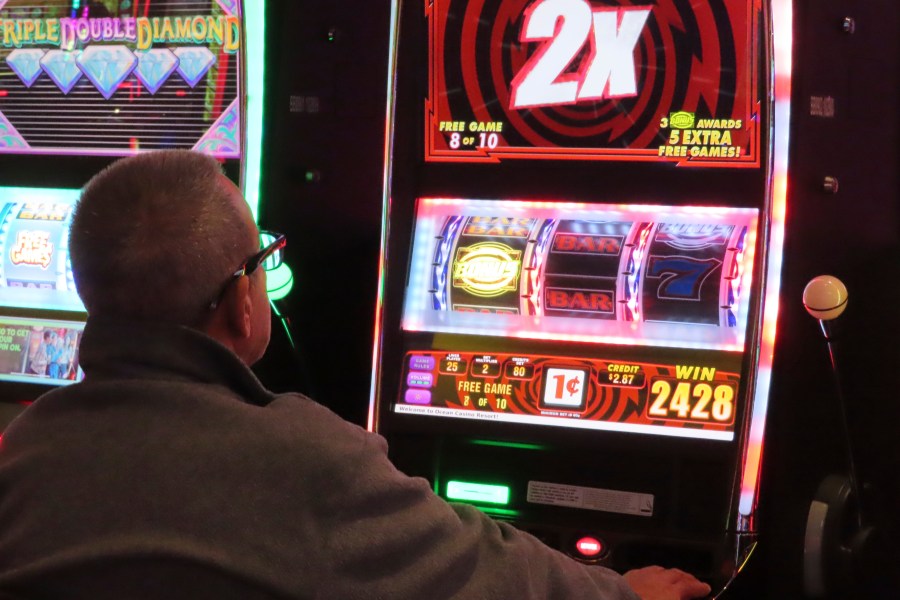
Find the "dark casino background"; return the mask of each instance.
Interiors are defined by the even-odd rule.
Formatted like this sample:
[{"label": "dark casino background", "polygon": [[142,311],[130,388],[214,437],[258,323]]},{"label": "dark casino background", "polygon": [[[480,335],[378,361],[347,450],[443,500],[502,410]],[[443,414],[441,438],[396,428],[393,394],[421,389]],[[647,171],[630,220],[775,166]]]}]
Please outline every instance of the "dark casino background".
[{"label": "dark casino background", "polygon": [[[778,323],[756,521],[759,542],[745,569],[721,598],[896,598],[900,560],[900,434],[900,195],[898,191],[900,8],[895,1],[793,0],[791,120],[783,265]],[[413,165],[416,175],[385,169],[391,3],[387,0],[267,0],[265,4],[264,109],[258,220],[262,228],[287,233],[286,260],[293,274],[293,290],[277,303],[284,321],[274,318],[271,348],[254,370],[275,391],[302,391],[353,422],[365,427],[369,420],[386,172],[395,177],[398,193],[478,173],[463,170],[421,174],[421,149],[402,146],[404,137],[393,150],[399,165]],[[851,515],[829,525],[831,552],[823,563],[827,590],[821,595],[810,594],[808,555],[810,508],[829,475],[846,476],[849,466],[844,422],[849,433],[868,529],[862,539]],[[0,154],[0,186],[77,187],[110,160],[102,156],[56,158]],[[803,308],[803,290],[812,277],[833,274],[845,283],[850,298],[845,312],[828,325],[839,375],[837,384],[819,323]],[[642,167],[614,168],[599,166],[613,190],[635,185],[648,196],[655,192]],[[0,383],[0,419],[5,425],[34,394],[28,385]],[[470,183],[471,197],[501,197],[503,182],[485,177],[482,188]],[[667,181],[702,195],[702,178],[673,173]],[[399,331],[389,327],[379,331],[381,345],[399,343]],[[401,72],[402,76],[424,88],[425,72]],[[395,120],[413,120],[400,97]],[[727,188],[728,176],[710,175],[710,185]],[[657,562],[681,564],[665,552],[651,555]],[[240,168],[225,157],[225,170],[235,179]],[[552,175],[577,172],[570,164]],[[501,177],[517,175],[512,166]],[[21,306],[9,315],[23,317]],[[126,10],[143,8],[140,0]],[[846,510],[854,515],[853,498]]]}]

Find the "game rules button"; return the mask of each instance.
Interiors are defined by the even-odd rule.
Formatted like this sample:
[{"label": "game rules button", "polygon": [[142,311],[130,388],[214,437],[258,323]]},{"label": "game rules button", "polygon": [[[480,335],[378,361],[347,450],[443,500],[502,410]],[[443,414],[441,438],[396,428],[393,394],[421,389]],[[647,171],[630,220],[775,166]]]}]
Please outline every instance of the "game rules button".
[{"label": "game rules button", "polygon": [[408,404],[423,405],[427,405],[431,404],[431,399],[432,395],[430,391],[419,389],[408,389],[405,394],[405,402]]},{"label": "game rules button", "polygon": [[410,370],[423,371],[433,371],[436,364],[435,358],[433,356],[411,355],[409,362]]}]

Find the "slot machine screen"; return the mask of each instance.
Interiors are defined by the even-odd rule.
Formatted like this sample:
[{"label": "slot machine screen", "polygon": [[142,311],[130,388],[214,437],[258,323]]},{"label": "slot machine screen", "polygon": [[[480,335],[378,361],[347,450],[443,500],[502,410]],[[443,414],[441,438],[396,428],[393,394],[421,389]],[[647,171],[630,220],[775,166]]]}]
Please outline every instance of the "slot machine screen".
[{"label": "slot machine screen", "polygon": [[0,187],[0,382],[54,386],[71,384],[84,378],[78,359],[78,351],[84,326],[84,307],[77,294],[68,254],[68,240],[73,210],[80,194],[78,189],[57,189]]},{"label": "slot machine screen", "polygon": [[0,154],[121,156],[143,150],[164,149],[193,149],[224,159],[239,159],[241,154],[240,48],[243,33],[238,0],[222,0],[202,3],[186,0],[157,0],[138,9],[139,1],[126,9],[110,10],[105,4],[93,3],[74,9],[71,1],[0,0]]},{"label": "slot machine screen", "polygon": [[677,163],[683,166],[755,167],[760,165],[760,117],[758,3],[751,0],[715,2],[664,0],[644,4],[551,0],[486,0],[478,2],[435,0],[426,9],[429,48],[428,91],[425,103],[425,160],[441,162],[496,162],[514,159],[605,160]]},{"label": "slot machine screen", "polygon": [[85,323],[48,319],[0,317],[0,382],[35,384],[43,386],[60,386],[72,384],[83,379],[84,374],[79,365],[79,348]]},{"label": "slot machine screen", "polygon": [[68,254],[68,240],[73,210],[80,193],[78,189],[53,189],[0,187],[0,282],[0,308],[25,309],[29,308],[54,311],[84,312],[84,308],[77,294]]},{"label": "slot machine screen", "polygon": [[[734,439],[758,231],[758,209],[747,208],[580,204],[526,201],[419,198],[417,207],[412,255],[401,324],[406,335],[433,334],[432,343],[412,344],[404,359],[401,391],[392,411],[403,414],[730,441]],[[484,337],[555,342],[553,353],[460,351],[454,348],[436,352],[441,334]],[[579,344],[597,345],[591,357],[565,354]]]}]

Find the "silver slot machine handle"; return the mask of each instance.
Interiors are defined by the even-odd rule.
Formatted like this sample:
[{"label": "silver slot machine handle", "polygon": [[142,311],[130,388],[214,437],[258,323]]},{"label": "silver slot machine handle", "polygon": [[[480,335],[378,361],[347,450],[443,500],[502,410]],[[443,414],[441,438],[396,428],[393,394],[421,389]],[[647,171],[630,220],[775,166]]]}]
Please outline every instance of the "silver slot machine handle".
[{"label": "silver slot machine handle", "polygon": [[852,440],[849,429],[848,412],[835,350],[836,340],[831,323],[847,309],[848,295],[846,287],[837,277],[822,275],[811,280],[804,289],[803,304],[809,314],[818,320],[828,348],[840,412],[842,430],[848,463],[848,475],[829,475],[820,483],[808,512],[804,544],[803,571],[804,594],[812,598],[834,597],[852,585],[859,561],[873,548],[877,531],[872,527],[866,526]]}]

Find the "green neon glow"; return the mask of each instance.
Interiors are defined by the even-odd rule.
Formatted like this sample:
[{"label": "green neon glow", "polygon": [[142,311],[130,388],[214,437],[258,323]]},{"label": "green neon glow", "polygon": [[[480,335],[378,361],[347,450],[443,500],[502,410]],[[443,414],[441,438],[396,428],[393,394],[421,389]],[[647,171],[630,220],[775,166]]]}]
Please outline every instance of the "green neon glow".
[{"label": "green neon glow", "polygon": [[[265,0],[252,0],[243,3],[243,9],[245,33],[245,74],[246,98],[245,117],[246,121],[243,184],[244,195],[254,218],[258,222],[261,197],[262,148],[265,96]],[[277,269],[267,273],[267,289],[270,300],[279,300],[288,295],[293,287],[293,275],[289,265],[283,264]]]},{"label": "green neon glow", "polygon": [[521,516],[521,512],[515,510],[505,509],[487,506],[483,506],[478,509],[487,514],[495,517],[510,518],[517,518]]},{"label": "green neon glow", "polygon": [[459,500],[471,502],[497,504],[505,505],[509,504],[510,489],[508,486],[481,484],[469,482],[455,481],[448,481],[447,490],[446,498],[453,500]]},{"label": "green neon glow", "polygon": [[262,148],[264,110],[265,76],[265,0],[252,0],[243,3],[245,35],[245,60],[246,110],[245,117],[246,121],[243,183],[244,193],[255,220],[258,220],[261,190]]},{"label": "green neon glow", "polygon": [[290,345],[292,348],[296,349],[296,344],[287,318],[280,310],[278,303],[270,300],[270,305],[273,313],[280,321]]},{"label": "green neon glow", "polygon": [[470,443],[474,445],[510,448],[532,450],[544,450],[547,448],[543,445],[524,443],[487,440],[471,440]]},{"label": "green neon glow", "polygon": [[280,300],[289,294],[293,287],[294,280],[292,272],[290,268],[286,263],[282,263],[278,268],[266,272],[267,290],[270,300]]}]

